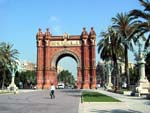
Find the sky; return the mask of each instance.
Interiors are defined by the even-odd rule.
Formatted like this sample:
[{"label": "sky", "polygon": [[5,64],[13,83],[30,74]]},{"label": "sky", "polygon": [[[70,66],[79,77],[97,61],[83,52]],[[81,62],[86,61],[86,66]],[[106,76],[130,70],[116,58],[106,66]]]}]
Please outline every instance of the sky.
[{"label": "sky", "polygon": [[[100,39],[99,35],[101,31],[106,31],[107,27],[112,24],[111,18],[116,16],[116,13],[127,12],[133,9],[142,9],[138,0],[0,0],[0,42],[7,42],[13,44],[14,49],[16,49],[20,52],[19,56],[20,60],[24,60],[29,61],[36,63],[36,56],[37,52],[36,43],[36,34],[39,27],[40,27],[44,33],[46,28],[50,28],[50,32],[54,35],[62,35],[66,32],[72,35],[80,35],[83,27],[87,27],[86,28],[89,33],[91,27],[94,27],[97,35],[96,42],[97,44]],[[60,60],[59,64],[68,70],[68,65],[72,64],[72,71],[75,76],[76,72],[73,71],[76,70],[77,63],[70,58],[65,58]],[[99,56],[97,52],[97,46],[96,48],[96,63],[100,60]],[[129,61],[133,61],[134,57],[129,55]]]}]

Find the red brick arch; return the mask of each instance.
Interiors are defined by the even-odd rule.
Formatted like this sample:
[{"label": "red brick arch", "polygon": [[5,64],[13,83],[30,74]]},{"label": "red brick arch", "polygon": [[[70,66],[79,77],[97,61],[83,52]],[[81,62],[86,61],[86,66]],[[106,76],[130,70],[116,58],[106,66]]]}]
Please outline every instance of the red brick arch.
[{"label": "red brick arch", "polygon": [[51,68],[56,68],[58,61],[64,57],[68,56],[73,58],[76,62],[78,67],[81,67],[81,63],[80,59],[77,54],[79,54],[75,52],[70,50],[61,50],[55,53],[54,54],[52,57],[51,64]]},{"label": "red brick arch", "polygon": [[46,29],[48,30],[44,33],[43,34],[40,28],[39,31],[36,36],[37,40],[37,88],[49,88],[51,83],[55,83],[53,84],[57,85],[57,65],[58,61],[64,57],[68,56],[73,58],[77,63],[77,84],[79,89],[82,88],[86,89],[91,88],[95,88],[96,86],[96,75],[95,56],[95,41],[96,35],[92,27],[91,30],[89,34],[89,36],[85,29],[84,27],[81,35],[70,35],[70,36],[66,33],[62,36],[52,36],[48,29]]}]

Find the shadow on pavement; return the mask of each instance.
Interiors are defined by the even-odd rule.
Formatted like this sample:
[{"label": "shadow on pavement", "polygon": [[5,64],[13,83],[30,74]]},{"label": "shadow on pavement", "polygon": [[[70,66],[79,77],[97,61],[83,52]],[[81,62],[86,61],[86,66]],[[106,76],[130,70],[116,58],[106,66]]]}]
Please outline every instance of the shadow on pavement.
[{"label": "shadow on pavement", "polygon": [[138,111],[132,110],[129,109],[127,112],[127,110],[115,109],[113,110],[92,110],[91,113],[143,113]]},{"label": "shadow on pavement", "polygon": [[127,99],[134,100],[145,100],[143,99],[147,100],[145,98],[135,97],[128,97],[130,98],[126,97]]},{"label": "shadow on pavement", "polygon": [[82,91],[79,89],[63,89],[59,91],[71,93],[75,92],[76,93],[80,93]]},{"label": "shadow on pavement", "polygon": [[149,102],[146,102],[143,104],[150,105],[150,100]]},{"label": "shadow on pavement", "polygon": [[62,92],[67,94],[68,96],[81,97],[81,90],[75,89],[62,89],[64,90],[59,90]]}]

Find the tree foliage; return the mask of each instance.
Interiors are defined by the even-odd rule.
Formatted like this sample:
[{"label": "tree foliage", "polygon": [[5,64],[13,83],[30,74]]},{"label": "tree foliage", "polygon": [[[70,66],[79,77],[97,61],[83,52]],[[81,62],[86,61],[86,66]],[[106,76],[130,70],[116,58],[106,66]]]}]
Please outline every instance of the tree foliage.
[{"label": "tree foliage", "polygon": [[13,49],[13,45],[8,43],[2,42],[0,44],[0,72],[2,76],[1,75],[2,80],[1,84],[2,90],[5,86],[6,85],[8,84],[5,84],[6,78],[9,76],[5,75],[10,73],[8,72],[7,74],[8,68],[7,66],[10,65],[11,67],[13,62],[13,64],[17,64],[18,56],[19,52],[17,51],[19,50]]},{"label": "tree foliage", "polygon": [[20,83],[22,83],[22,88],[30,88],[34,85],[36,85],[36,72],[34,71],[26,71],[24,72],[19,72],[16,74],[15,81],[15,82],[19,88],[20,86],[21,88]]},{"label": "tree foliage", "polygon": [[68,70],[64,70],[59,73],[57,79],[58,77],[58,82],[62,82],[66,85],[75,85],[75,79],[73,75],[72,76],[72,72],[71,74]]},{"label": "tree foliage", "polygon": [[137,29],[139,30],[139,34],[138,38],[141,38],[142,35],[147,34],[147,37],[145,43],[145,50],[150,44],[150,2],[147,0],[139,0],[139,1],[141,5],[142,7],[143,5],[144,10],[134,9],[130,11],[129,16],[133,18],[133,17],[137,20],[143,20],[138,24],[137,25]]},{"label": "tree foliage", "polygon": [[[136,45],[139,39],[139,38],[143,40],[141,41],[145,41],[145,51],[147,51],[150,47],[150,1],[148,0],[139,0],[140,4],[144,7],[144,10],[134,9],[132,10],[128,13],[117,13],[117,15],[116,16],[112,18],[112,23],[113,21],[112,27],[115,31],[117,33],[116,38],[111,38],[115,36],[116,35],[111,35],[111,31],[110,33],[109,30],[105,32],[101,32],[101,37],[105,37],[101,39],[98,44],[98,53],[100,53],[100,57],[104,60],[111,56],[111,58],[114,62],[117,61],[116,58],[118,58],[117,54],[117,51],[114,51],[116,46],[116,42],[117,44],[121,44],[125,47],[123,47],[124,51],[124,60],[122,61],[125,61],[125,74],[128,79],[128,85],[130,85],[130,78],[132,83],[137,81],[139,78],[138,66],[135,66],[135,69],[129,69],[128,64],[128,50],[132,50],[130,51],[134,52],[133,44],[135,44]],[[146,58],[146,75],[150,81],[150,59],[150,55],[148,54]],[[113,39],[118,39],[116,40],[111,40]],[[131,75],[131,79],[130,77]]]},{"label": "tree foliage", "polygon": [[120,42],[124,45],[125,61],[125,74],[127,78],[128,86],[130,85],[130,79],[128,65],[128,50],[129,50],[133,51],[133,47],[131,39],[132,39],[136,38],[136,34],[138,31],[138,29],[136,27],[137,23],[139,23],[139,21],[135,20],[126,13],[118,13],[115,18],[114,16],[112,19],[113,23],[113,27],[116,31],[117,32],[119,33],[118,38],[120,38]]},{"label": "tree foliage", "polygon": [[101,32],[101,35],[99,36],[103,37],[103,39],[99,41],[98,46],[98,53],[100,53],[100,57],[107,62],[107,61],[112,60],[113,62],[114,72],[115,77],[116,75],[117,80],[116,85],[119,86],[119,78],[118,80],[119,76],[118,64],[118,60],[125,58],[124,57],[124,48],[123,44],[119,41],[119,36],[118,32],[116,32],[114,28],[111,27],[110,26],[106,32]]},{"label": "tree foliage", "polygon": [[136,85],[136,84],[140,78],[139,75],[139,69],[138,64],[135,64],[134,68],[132,69],[133,68],[129,68],[129,72],[130,76],[131,85]]}]

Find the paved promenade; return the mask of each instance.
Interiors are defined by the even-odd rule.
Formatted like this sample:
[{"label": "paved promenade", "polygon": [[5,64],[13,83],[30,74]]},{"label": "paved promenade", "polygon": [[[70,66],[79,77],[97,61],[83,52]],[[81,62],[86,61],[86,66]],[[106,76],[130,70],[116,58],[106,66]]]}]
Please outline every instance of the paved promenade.
[{"label": "paved promenade", "polygon": [[79,113],[150,113],[150,100],[148,100],[144,97],[135,97],[120,95],[122,94],[117,94],[105,91],[102,89],[97,89],[99,90],[95,90],[95,91],[105,94],[109,96],[111,96],[122,101],[122,102],[94,102],[90,103],[88,102],[80,103]]},{"label": "paved promenade", "polygon": [[79,102],[81,93],[80,94],[80,90],[73,90],[69,89],[67,90],[57,90],[55,94],[56,96],[56,98],[54,99],[50,99],[49,92],[48,90],[38,91],[36,91],[28,92],[28,90],[24,91],[22,91],[18,94],[1,94],[0,97],[0,113],[78,113]]},{"label": "paved promenade", "polygon": [[36,91],[37,90],[30,91],[32,90],[23,90],[18,94],[0,94],[0,113],[149,113],[150,111],[150,100],[148,100],[143,97],[136,97],[126,96],[105,91],[103,89],[95,90],[91,90],[93,91],[97,91],[99,92],[118,99],[122,101],[123,102],[90,102],[92,103],[87,102],[81,103],[80,99],[81,93],[81,91],[79,90],[63,89],[65,90],[56,90],[56,98],[54,99],[50,99],[49,92],[48,90]]}]

